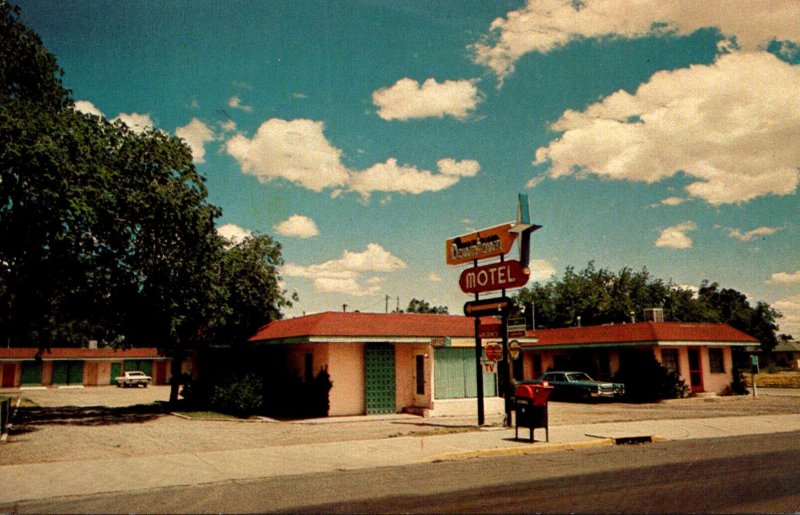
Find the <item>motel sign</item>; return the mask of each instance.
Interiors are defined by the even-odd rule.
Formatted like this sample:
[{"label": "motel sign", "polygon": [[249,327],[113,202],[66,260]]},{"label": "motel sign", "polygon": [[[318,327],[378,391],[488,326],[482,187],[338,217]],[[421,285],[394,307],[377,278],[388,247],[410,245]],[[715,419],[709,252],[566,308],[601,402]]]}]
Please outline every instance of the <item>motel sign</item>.
[{"label": "motel sign", "polygon": [[518,261],[511,260],[467,269],[462,272],[459,279],[460,288],[465,293],[475,293],[523,287],[529,281],[530,270],[522,266]]}]

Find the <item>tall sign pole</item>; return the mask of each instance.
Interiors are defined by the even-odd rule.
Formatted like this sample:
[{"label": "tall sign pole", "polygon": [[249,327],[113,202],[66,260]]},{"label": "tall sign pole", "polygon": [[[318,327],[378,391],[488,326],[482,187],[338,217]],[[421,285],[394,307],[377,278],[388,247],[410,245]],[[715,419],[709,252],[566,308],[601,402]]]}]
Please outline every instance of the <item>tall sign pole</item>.
[{"label": "tall sign pole", "polygon": [[[482,365],[481,361],[483,352],[482,347],[482,341],[480,333],[480,321],[479,317],[474,317],[475,345],[476,378],[477,410],[477,422],[479,427],[484,425],[485,421],[484,400],[483,375]],[[479,295],[476,291],[474,300],[479,301]],[[474,263],[476,267],[478,262],[476,259]]]},{"label": "tall sign pole", "polygon": [[[508,332],[508,316],[514,305],[514,301],[506,296],[506,290],[521,287],[528,283],[529,275],[530,234],[542,227],[530,223],[527,195],[519,193],[516,222],[510,222],[446,240],[446,261],[448,265],[463,265],[471,263],[473,267],[463,271],[459,280],[459,284],[463,292],[474,294],[474,300],[463,305],[465,315],[474,317],[478,425],[482,426],[485,421],[482,359],[483,353],[480,317],[500,317],[500,334],[502,346],[501,366],[497,368],[501,381],[500,388],[505,400],[505,424],[511,426],[512,367],[509,357]],[[505,261],[505,255],[509,253],[518,238],[520,261]],[[481,299],[479,293],[501,291],[501,297]],[[479,260],[499,258],[500,262],[479,266]]]}]

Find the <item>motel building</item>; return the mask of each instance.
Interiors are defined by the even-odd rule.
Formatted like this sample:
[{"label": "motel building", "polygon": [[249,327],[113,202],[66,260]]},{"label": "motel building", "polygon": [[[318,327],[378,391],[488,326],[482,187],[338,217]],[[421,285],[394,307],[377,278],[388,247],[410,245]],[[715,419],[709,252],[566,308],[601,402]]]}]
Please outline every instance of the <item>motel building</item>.
[{"label": "motel building", "polygon": [[[320,369],[326,369],[333,384],[329,394],[329,416],[363,415],[407,412],[427,416],[475,415],[477,393],[474,318],[454,315],[323,312],[316,314],[271,322],[262,328],[250,339],[249,346],[272,370],[283,369],[298,377],[313,377]],[[550,369],[580,367],[600,380],[615,374],[631,349],[652,352],[666,368],[678,371],[694,393],[723,394],[732,382],[732,348],[756,345],[757,340],[725,324],[694,324],[653,321],[629,324],[527,331],[524,336],[515,338],[523,351],[512,366],[514,379],[531,379]],[[501,414],[504,409],[496,372],[483,371],[484,412]],[[481,344],[499,343],[497,338],[485,338]]]},{"label": "motel building", "polygon": [[129,349],[57,347],[41,350],[35,347],[17,348],[0,348],[0,388],[30,388],[98,386],[115,384],[115,378],[125,371],[137,370],[151,376],[154,384],[161,385],[170,383],[170,358],[164,356],[155,348],[135,348]]}]

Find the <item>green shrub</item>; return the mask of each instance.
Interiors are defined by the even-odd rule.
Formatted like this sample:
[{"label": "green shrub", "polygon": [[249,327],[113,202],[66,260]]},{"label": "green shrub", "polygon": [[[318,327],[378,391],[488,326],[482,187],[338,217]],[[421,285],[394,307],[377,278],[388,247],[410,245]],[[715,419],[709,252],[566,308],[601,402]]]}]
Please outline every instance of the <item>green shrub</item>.
[{"label": "green shrub", "polygon": [[267,395],[267,401],[264,412],[270,416],[295,419],[300,418],[316,418],[328,416],[329,408],[329,393],[333,384],[327,369],[323,368],[315,377],[306,380],[294,375],[284,374],[280,376],[270,377],[268,388],[275,392],[280,392],[280,395]]},{"label": "green shrub", "polygon": [[767,366],[764,370],[766,373],[773,374],[786,370],[776,364],[772,363]]},{"label": "green shrub", "polygon": [[675,372],[671,372],[658,362],[652,353],[633,350],[625,353],[620,369],[614,377],[613,382],[625,383],[625,399],[631,402],[654,402],[666,399],[683,397],[687,389],[684,380]]},{"label": "green shrub", "polygon": [[259,411],[264,404],[263,391],[263,379],[252,372],[243,376],[228,376],[218,383],[211,386],[208,401],[209,406],[222,412],[234,414],[238,416],[249,416]]},{"label": "green shrub", "polygon": [[733,369],[733,377],[732,382],[730,386],[730,390],[732,395],[745,395],[749,394],[743,374],[742,369],[735,367]]}]

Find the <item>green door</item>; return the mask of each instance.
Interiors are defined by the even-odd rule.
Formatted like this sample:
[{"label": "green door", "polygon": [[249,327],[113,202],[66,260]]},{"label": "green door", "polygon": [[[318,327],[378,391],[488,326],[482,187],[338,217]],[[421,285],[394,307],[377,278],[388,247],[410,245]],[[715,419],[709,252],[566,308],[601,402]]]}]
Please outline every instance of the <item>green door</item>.
[{"label": "green door", "polygon": [[84,377],[84,361],[74,361],[70,362],[70,366],[68,374],[68,384],[73,385],[82,385]]},{"label": "green door", "polygon": [[38,362],[23,362],[22,367],[21,386],[38,386],[42,385],[42,363]]},{"label": "green door", "polygon": [[122,371],[122,364],[120,363],[112,363],[111,365],[110,380],[110,384],[116,384],[115,381],[116,377],[121,376],[122,374],[121,369]]},{"label": "green door", "polygon": [[394,346],[390,344],[368,344],[365,348],[365,396],[366,414],[387,414],[396,412],[395,356]]}]

